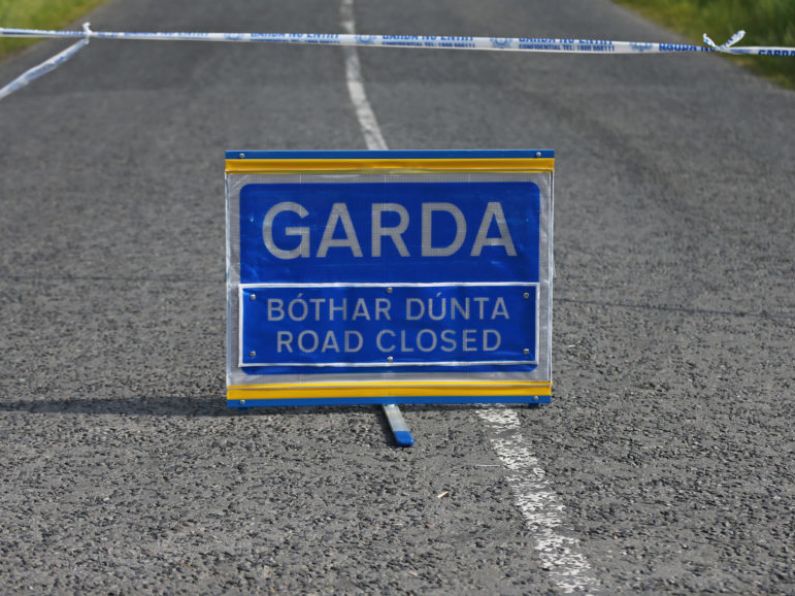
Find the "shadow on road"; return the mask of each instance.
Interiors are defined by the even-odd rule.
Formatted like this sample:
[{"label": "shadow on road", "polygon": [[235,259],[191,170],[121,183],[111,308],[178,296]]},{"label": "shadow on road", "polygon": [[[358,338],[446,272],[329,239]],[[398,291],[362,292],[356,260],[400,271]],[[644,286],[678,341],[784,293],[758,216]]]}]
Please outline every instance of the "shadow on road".
[{"label": "shadow on road", "polygon": [[[109,415],[167,417],[211,417],[254,416],[315,415],[333,413],[361,413],[369,410],[375,414],[387,442],[393,443],[394,441],[389,425],[377,406],[360,406],[327,408],[315,407],[277,408],[254,408],[243,410],[227,408],[222,397],[193,397],[170,396],[166,397],[120,398],[85,398],[59,399],[50,401],[26,400],[0,400],[0,412],[38,414]],[[421,409],[433,409],[433,406],[415,406]],[[444,406],[448,409],[457,406]]]},{"label": "shadow on road", "polygon": [[[253,408],[245,410],[227,408],[222,396],[205,397],[167,396],[162,397],[110,398],[72,398],[47,401],[41,400],[0,400],[0,412],[12,412],[38,414],[74,414],[103,415],[199,417],[224,417],[253,415],[278,416],[316,415],[331,413],[360,413],[370,410],[381,413],[379,406],[354,406],[275,408]],[[463,405],[445,405],[441,406],[425,405],[408,406],[414,411],[433,410],[471,409],[475,406]]]},{"label": "shadow on road", "polygon": [[166,397],[109,398],[79,398],[57,399],[48,401],[40,400],[0,400],[0,412],[20,412],[40,414],[83,414],[106,415],[159,416],[213,417],[234,416],[236,412],[227,408],[222,397],[201,397],[168,396]]}]

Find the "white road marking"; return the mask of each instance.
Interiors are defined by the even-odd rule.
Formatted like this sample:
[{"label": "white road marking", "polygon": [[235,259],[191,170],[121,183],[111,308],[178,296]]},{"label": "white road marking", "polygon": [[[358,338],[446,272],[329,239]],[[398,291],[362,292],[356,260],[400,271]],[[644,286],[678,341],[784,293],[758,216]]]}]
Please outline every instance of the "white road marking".
[{"label": "white road marking", "polygon": [[528,447],[529,443],[521,432],[521,424],[517,412],[511,409],[491,408],[478,411],[491,430],[490,442],[508,472],[506,478],[513,492],[516,504],[524,516],[526,525],[534,537],[536,550],[543,566],[549,571],[550,578],[562,593],[595,593],[599,591],[599,585],[586,558],[580,551],[579,541],[566,531],[564,519],[565,507],[551,485],[539,461]]},{"label": "white road marking", "polygon": [[[592,573],[590,564],[580,550],[578,540],[565,532],[563,513],[565,508],[546,477],[546,473],[532,453],[522,432],[519,417],[513,409],[491,408],[478,411],[491,430],[490,442],[508,473],[507,480],[514,494],[515,503],[524,516],[527,528],[532,532],[539,557],[551,580],[562,593],[597,593],[600,586]],[[357,48],[353,46],[344,46],[347,87],[369,150],[388,150],[374,112],[366,95]],[[341,0],[340,17],[343,30],[355,36],[354,0]]]},{"label": "white road marking", "polygon": [[[388,148],[382,134],[376,118],[365,92],[358,52],[356,46],[344,46],[347,87],[369,150],[384,150]],[[353,0],[342,0],[340,10],[341,25],[345,32],[355,36],[355,17],[353,7]]]}]

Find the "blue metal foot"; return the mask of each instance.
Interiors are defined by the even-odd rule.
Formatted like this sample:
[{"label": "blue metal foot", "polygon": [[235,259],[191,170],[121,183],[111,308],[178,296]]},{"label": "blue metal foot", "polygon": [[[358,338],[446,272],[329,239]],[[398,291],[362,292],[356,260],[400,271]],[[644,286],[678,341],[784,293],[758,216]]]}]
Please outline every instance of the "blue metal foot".
[{"label": "blue metal foot", "polygon": [[397,405],[393,404],[382,405],[382,407],[393,434],[396,444],[401,447],[411,447],[414,443],[413,436],[404,419]]}]

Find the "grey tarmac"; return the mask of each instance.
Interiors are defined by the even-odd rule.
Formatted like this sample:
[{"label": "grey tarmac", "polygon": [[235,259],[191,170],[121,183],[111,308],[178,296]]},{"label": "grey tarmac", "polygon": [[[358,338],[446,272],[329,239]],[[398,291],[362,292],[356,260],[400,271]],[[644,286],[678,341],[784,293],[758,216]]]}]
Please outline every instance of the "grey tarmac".
[{"label": "grey tarmac", "polygon": [[[0,593],[553,593],[556,588],[539,558],[485,424],[474,408],[403,408],[419,443],[410,450],[395,449],[377,409],[364,408],[229,412],[224,405],[224,244],[223,155],[224,149],[360,149],[365,143],[346,87],[343,51],[332,47],[247,46],[94,41],[73,61],[0,104]],[[555,56],[362,49],[359,53],[366,92],[390,148],[554,147],[558,153],[556,220],[555,399],[550,407],[517,410],[523,433],[565,509],[563,516],[605,593],[795,593],[794,352],[795,348],[795,96],[715,56]],[[631,40],[682,40],[605,1],[358,0],[354,8],[359,33],[577,37]],[[113,0],[88,17],[94,29],[340,32],[339,1]],[[0,81],[6,81],[65,45],[47,41],[0,65]]]}]

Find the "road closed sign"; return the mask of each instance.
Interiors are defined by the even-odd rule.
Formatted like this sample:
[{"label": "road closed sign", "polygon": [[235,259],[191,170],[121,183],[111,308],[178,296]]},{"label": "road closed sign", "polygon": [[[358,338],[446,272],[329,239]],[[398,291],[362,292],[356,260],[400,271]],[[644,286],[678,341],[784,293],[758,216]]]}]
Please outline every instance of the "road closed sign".
[{"label": "road closed sign", "polygon": [[550,151],[508,150],[504,151],[375,151],[299,152],[231,151],[226,155],[227,255],[227,397],[230,407],[312,405],[435,403],[546,403],[551,395],[552,230],[554,154]]}]

